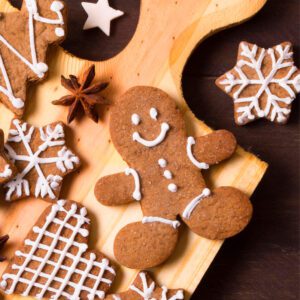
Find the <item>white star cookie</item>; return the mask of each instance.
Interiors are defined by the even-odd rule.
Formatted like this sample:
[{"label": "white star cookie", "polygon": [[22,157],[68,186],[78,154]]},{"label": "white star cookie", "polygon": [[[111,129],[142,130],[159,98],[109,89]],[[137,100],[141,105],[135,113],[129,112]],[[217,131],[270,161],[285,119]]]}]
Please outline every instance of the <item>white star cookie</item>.
[{"label": "white star cookie", "polygon": [[82,2],[82,5],[88,15],[88,17],[87,21],[86,21],[83,29],[86,30],[99,27],[98,28],[101,30],[108,36],[110,36],[111,22],[113,20],[120,17],[120,16],[124,15],[124,12],[115,9],[111,7],[110,6],[108,0],[98,0],[98,2],[96,3]]}]

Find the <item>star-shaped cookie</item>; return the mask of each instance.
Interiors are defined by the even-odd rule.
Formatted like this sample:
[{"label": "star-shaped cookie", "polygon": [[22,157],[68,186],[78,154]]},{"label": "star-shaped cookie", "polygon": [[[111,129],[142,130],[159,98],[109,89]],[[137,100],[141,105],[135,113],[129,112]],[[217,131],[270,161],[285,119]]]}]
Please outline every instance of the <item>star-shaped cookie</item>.
[{"label": "star-shaped cookie", "polygon": [[28,83],[42,80],[45,76],[49,67],[45,64],[47,51],[50,45],[59,43],[63,41],[65,34],[65,16],[66,12],[62,1],[50,0],[24,0],[20,11],[8,13],[1,13],[0,18],[0,101],[9,108],[12,112],[18,116],[22,116],[25,108],[25,103]]},{"label": "star-shaped cookie", "polygon": [[13,179],[9,181],[4,185],[5,197],[5,201],[11,201],[29,196],[40,197],[49,201],[57,200],[64,176],[78,168],[80,164],[79,158],[70,151],[65,145],[65,139],[64,124],[60,122],[53,123],[40,128],[36,128],[18,119],[14,119],[11,124],[9,135],[5,148],[9,158],[15,163],[18,172]]},{"label": "star-shaped cookie", "polygon": [[107,296],[104,300],[151,300],[180,300],[184,299],[184,290],[170,290],[164,286],[161,287],[157,285],[147,272],[140,272],[137,276],[134,281],[131,285],[128,291],[116,294],[112,294]]},{"label": "star-shaped cookie", "polygon": [[116,274],[114,269],[110,262],[101,252],[88,249],[89,226],[90,222],[86,208],[76,202],[64,200],[59,200],[57,203],[47,208],[27,236],[22,245],[15,253],[14,257],[3,274],[0,283],[0,287],[6,294],[20,294],[23,296],[30,296],[40,299],[66,299],[70,300],[79,299],[84,299],[91,300],[104,298],[114,279]]},{"label": "star-shaped cookie", "polygon": [[291,110],[291,105],[296,96],[300,91],[300,70],[294,64],[292,46],[289,42],[285,42],[274,47],[267,49],[261,48],[256,45],[245,42],[241,42],[239,48],[237,62],[236,66],[231,70],[218,78],[216,82],[217,86],[231,96],[234,101],[234,112],[235,120],[238,125],[244,125],[258,118],[266,118],[273,122],[281,124],[285,124],[289,117]]},{"label": "star-shaped cookie", "polygon": [[17,171],[15,167],[11,161],[8,158],[4,151],[4,134],[2,130],[0,128],[0,185],[5,183],[11,179],[13,178]]},{"label": "star-shaped cookie", "polygon": [[112,8],[109,4],[108,0],[98,0],[98,2],[96,3],[82,2],[82,5],[84,9],[88,15],[88,19],[86,21],[83,29],[86,30],[99,27],[98,28],[101,30],[108,36],[110,36],[110,34],[111,22],[115,19],[120,17],[125,14],[122,11]]}]

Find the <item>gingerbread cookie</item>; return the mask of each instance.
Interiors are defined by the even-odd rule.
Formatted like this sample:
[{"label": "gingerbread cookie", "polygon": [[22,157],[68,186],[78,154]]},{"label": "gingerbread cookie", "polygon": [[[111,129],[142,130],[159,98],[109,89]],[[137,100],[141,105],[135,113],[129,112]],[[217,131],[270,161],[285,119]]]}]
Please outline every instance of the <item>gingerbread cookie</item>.
[{"label": "gingerbread cookie", "polygon": [[60,122],[53,123],[44,127],[37,128],[17,119],[12,120],[8,139],[5,146],[8,156],[15,164],[18,171],[15,177],[4,185],[5,201],[11,201],[29,196],[40,197],[51,202],[58,198],[64,176],[77,169],[80,164],[79,158],[72,153],[65,145],[65,141],[64,124]]},{"label": "gingerbread cookie", "polygon": [[4,134],[2,130],[0,128],[0,184],[3,184],[13,178],[17,171],[15,167],[11,161],[8,158],[4,151]]},{"label": "gingerbread cookie", "polygon": [[[9,238],[9,236],[7,235],[0,237],[0,250],[2,250],[2,249],[5,245],[7,242]],[[1,255],[1,252],[0,254],[0,262],[2,262],[6,260],[6,258],[5,257]]]},{"label": "gingerbread cookie", "polygon": [[45,76],[49,67],[45,64],[48,47],[52,44],[56,44],[62,42],[65,36],[65,18],[66,12],[62,1],[50,0],[24,0],[20,11],[9,13],[1,13],[0,18],[0,100],[13,112],[19,116],[23,115],[28,83],[42,80]]},{"label": "gingerbread cookie", "polygon": [[90,221],[87,216],[87,210],[81,205],[71,201],[60,200],[55,204],[47,208],[36,224],[29,233],[20,249],[16,251],[15,255],[2,276],[2,280],[0,286],[6,294],[20,294],[23,296],[30,296],[40,299],[103,299],[107,291],[110,287],[115,277],[115,271],[106,257],[100,252],[88,250],[89,225]]},{"label": "gingerbread cookie", "polygon": [[184,290],[169,290],[166,286],[159,287],[153,280],[148,273],[144,272],[140,272],[134,281],[131,285],[128,291],[117,294],[108,295],[104,300],[151,300],[149,299],[156,300],[180,300],[184,299]]},{"label": "gingerbread cookie", "polygon": [[201,236],[211,239],[224,239],[239,233],[250,221],[252,214],[252,206],[247,196],[240,191],[232,187],[222,187],[212,190],[208,189],[200,171],[229,158],[236,150],[236,140],[230,132],[223,130],[217,131],[205,136],[195,138],[186,136],[185,122],[183,116],[173,100],[165,93],[158,89],[150,87],[136,87],[131,89],[121,97],[112,109],[110,123],[111,137],[115,147],[130,167],[125,172],[105,177],[99,180],[95,187],[96,198],[104,205],[118,205],[125,204],[135,201],[140,201],[144,217],[141,222],[132,223],[124,227],[118,234],[115,240],[114,248],[115,256],[120,263],[130,268],[145,269],[158,265],[166,260],[172,253],[177,243],[179,222],[178,215],[187,224],[192,231]]},{"label": "gingerbread cookie", "polygon": [[224,91],[232,97],[234,101],[234,112],[235,120],[238,125],[244,125],[256,119],[264,117],[273,122],[281,124],[285,124],[289,117],[291,110],[291,104],[296,97],[296,93],[300,93],[300,70],[295,67],[293,57],[292,45],[287,42],[278,45],[272,48],[267,49],[261,48],[256,45],[245,42],[241,42],[239,47],[237,63],[233,69],[217,79],[216,83],[218,87]]}]

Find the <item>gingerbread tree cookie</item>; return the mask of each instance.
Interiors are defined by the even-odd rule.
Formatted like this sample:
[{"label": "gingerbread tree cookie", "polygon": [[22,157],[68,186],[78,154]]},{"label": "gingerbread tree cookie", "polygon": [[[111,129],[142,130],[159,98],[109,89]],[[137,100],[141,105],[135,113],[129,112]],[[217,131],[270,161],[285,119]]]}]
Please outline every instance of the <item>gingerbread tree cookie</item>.
[{"label": "gingerbread tree cookie", "polygon": [[232,134],[224,130],[217,131],[205,136],[195,138],[186,136],[185,122],[183,116],[173,100],[165,93],[158,89],[150,87],[134,87],[124,94],[114,106],[111,113],[110,126],[111,138],[117,150],[130,167],[123,173],[107,176],[99,180],[95,188],[95,196],[102,204],[111,206],[125,204],[135,201],[140,201],[144,217],[141,222],[132,223],[124,227],[118,234],[115,240],[114,249],[115,256],[120,263],[130,268],[145,269],[158,265],[166,260],[174,250],[177,242],[180,222],[178,216],[198,235],[211,239],[224,239],[239,233],[248,224],[252,214],[252,206],[247,196],[240,191],[232,187],[220,187],[213,190],[208,189],[200,171],[229,158],[236,150],[236,140]]},{"label": "gingerbread tree cookie", "polygon": [[11,161],[8,158],[4,151],[4,134],[2,130],[0,128],[0,184],[3,184],[13,178],[17,171],[15,167]]},{"label": "gingerbread tree cookie", "polygon": [[37,128],[17,119],[12,120],[8,139],[5,148],[9,157],[15,164],[18,171],[15,177],[4,185],[5,197],[6,201],[11,201],[29,196],[40,197],[46,200],[52,201],[58,198],[64,176],[78,168],[80,164],[79,158],[72,153],[65,145],[65,141],[64,124],[59,122],[53,123],[41,128]]},{"label": "gingerbread tree cookie", "polygon": [[285,124],[289,117],[291,110],[291,105],[296,96],[300,91],[300,70],[294,66],[292,45],[287,42],[280,44],[272,48],[266,49],[257,46],[246,42],[241,42],[239,48],[237,64],[233,69],[216,80],[216,85],[232,97],[234,101],[234,111],[235,120],[238,125],[244,125],[256,119],[265,117],[271,121],[281,124]]},{"label": "gingerbread tree cookie", "polygon": [[6,294],[20,294],[23,296],[30,296],[40,299],[103,299],[107,291],[110,287],[115,277],[115,271],[106,257],[100,252],[88,250],[89,225],[90,221],[87,216],[87,210],[83,206],[71,201],[60,200],[55,204],[46,209],[36,224],[29,233],[20,249],[16,251],[15,255],[2,276],[2,280],[0,286]]},{"label": "gingerbread tree cookie", "polygon": [[65,13],[63,1],[49,0],[24,0],[20,11],[9,13],[1,13],[0,18],[0,100],[13,112],[18,116],[22,116],[25,104],[27,88],[28,83],[42,80],[45,76],[49,67],[45,64],[48,47],[52,44],[60,43],[64,39],[65,33]]},{"label": "gingerbread tree cookie", "polygon": [[184,290],[169,290],[166,286],[159,287],[146,272],[140,272],[134,281],[131,285],[128,291],[117,294],[108,295],[105,300],[150,300],[184,300]]}]

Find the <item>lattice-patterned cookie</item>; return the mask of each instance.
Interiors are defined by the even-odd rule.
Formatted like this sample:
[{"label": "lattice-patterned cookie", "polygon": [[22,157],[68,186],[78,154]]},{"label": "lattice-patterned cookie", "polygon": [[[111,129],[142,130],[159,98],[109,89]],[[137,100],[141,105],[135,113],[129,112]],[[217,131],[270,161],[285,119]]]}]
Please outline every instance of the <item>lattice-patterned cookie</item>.
[{"label": "lattice-patterned cookie", "polygon": [[8,158],[4,151],[4,134],[2,130],[0,128],[0,184],[3,184],[13,178],[17,171],[15,167],[11,161]]},{"label": "lattice-patterned cookie", "polygon": [[144,272],[140,272],[134,281],[131,285],[128,291],[117,294],[108,295],[104,300],[180,300],[184,299],[184,290],[170,290],[164,286],[161,287],[156,284],[149,275],[148,273]]},{"label": "lattice-patterned cookie", "polygon": [[47,299],[103,299],[107,291],[110,287],[115,277],[115,271],[106,257],[100,252],[88,250],[89,225],[90,221],[87,216],[87,210],[83,206],[71,201],[60,200],[55,204],[46,209],[39,220],[28,235],[20,249],[16,251],[15,255],[3,275],[0,285],[6,294],[20,294],[23,296],[32,296],[38,299],[46,298]]},{"label": "lattice-patterned cookie", "polygon": [[72,153],[65,145],[65,141],[64,124],[59,122],[53,123],[41,128],[36,128],[18,119],[14,119],[11,124],[9,135],[5,148],[9,157],[15,164],[18,171],[15,177],[4,185],[5,197],[6,201],[11,201],[29,196],[40,197],[46,200],[52,201],[58,198],[64,176],[78,168],[80,163],[79,158]]},{"label": "lattice-patterned cookie", "polygon": [[1,13],[0,20],[0,101],[4,103],[8,108],[18,116],[22,116],[24,109],[28,82],[35,82],[43,79],[48,70],[48,66],[45,63],[46,59],[46,55],[49,45],[59,43],[64,39],[65,33],[65,18],[66,12],[62,1],[50,0],[23,0],[22,8],[19,12],[5,13]]},{"label": "lattice-patterned cookie", "polygon": [[235,120],[238,125],[244,125],[256,119],[265,117],[271,121],[282,124],[286,123],[289,117],[291,110],[291,105],[296,96],[300,91],[300,70],[294,66],[292,47],[290,43],[286,42],[269,49],[265,49],[246,42],[241,42],[239,48],[237,64],[233,69],[216,80],[216,85],[228,94],[234,99]]}]

